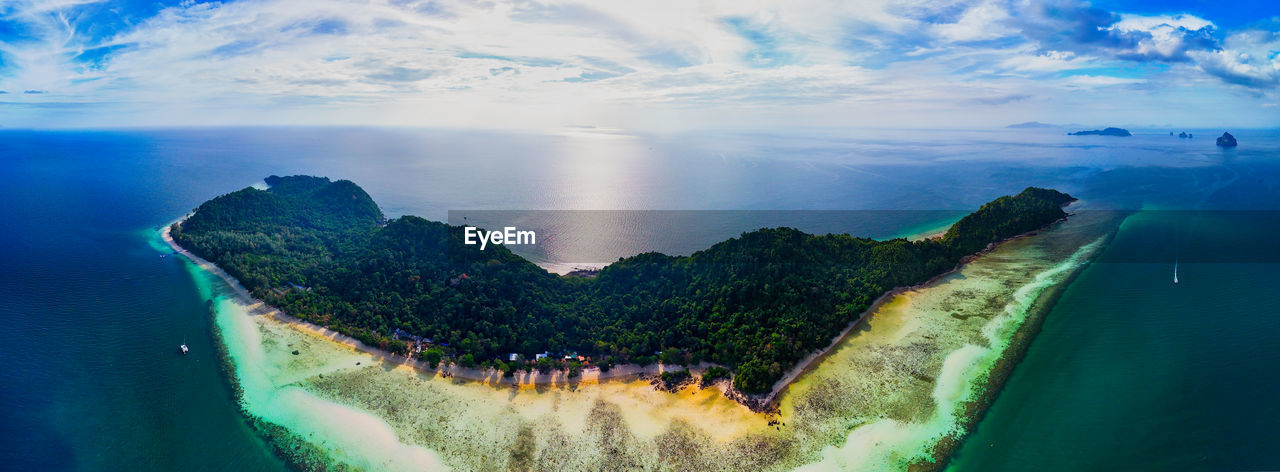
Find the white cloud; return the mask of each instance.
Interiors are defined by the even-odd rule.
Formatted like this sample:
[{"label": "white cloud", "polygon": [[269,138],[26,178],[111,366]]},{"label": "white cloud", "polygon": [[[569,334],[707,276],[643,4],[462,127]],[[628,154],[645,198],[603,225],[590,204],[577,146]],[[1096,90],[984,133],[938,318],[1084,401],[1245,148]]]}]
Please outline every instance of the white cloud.
[{"label": "white cloud", "polygon": [[[1017,41],[1016,7],[998,0],[940,2],[877,0],[835,3],[813,0],[777,2],[707,1],[508,2],[352,0],[254,0],[225,3],[183,2],[108,37],[90,43],[71,33],[93,19],[68,16],[80,1],[16,3],[10,16],[32,26],[39,40],[20,44],[0,43],[0,53],[18,66],[0,79],[0,90],[48,89],[49,94],[10,100],[98,103],[142,124],[317,123],[419,124],[461,126],[555,127],[580,123],[673,126],[695,121],[781,120],[790,123],[827,119],[876,124],[895,115],[904,123],[956,122],[939,109],[961,113],[976,101],[991,106],[1025,106],[1033,97],[1139,83],[1147,79],[1081,75],[1061,79],[1058,72],[1115,64],[1088,53],[1042,49],[1028,40]],[[1134,53],[1171,57],[1188,48],[1186,31],[1213,27],[1207,20],[1187,15],[1123,17],[1112,29],[1149,35]],[[1275,70],[1275,58],[1254,40],[1252,48],[1194,55],[1211,75],[1268,79]],[[71,58],[88,48],[117,47],[98,68],[87,67]]]},{"label": "white cloud", "polygon": [[1090,75],[1076,75],[1063,80],[1063,83],[1072,87],[1087,87],[1085,88],[1140,84],[1148,82],[1144,79],[1126,78],[1110,76]]},{"label": "white cloud", "polygon": [[1197,52],[1193,53],[1199,63],[1202,70],[1230,83],[1254,88],[1275,89],[1280,86],[1280,33],[1260,30],[1247,30],[1229,35],[1222,50]]},{"label": "white cloud", "polygon": [[1017,32],[1005,25],[1010,16],[1006,7],[994,1],[986,1],[967,9],[957,22],[937,26],[936,30],[941,37],[949,41],[971,41],[995,39],[1015,34]]},{"label": "white cloud", "polygon": [[1114,29],[1125,31],[1152,31],[1182,28],[1192,31],[1213,26],[1212,22],[1195,16],[1185,14],[1148,16],[1128,14],[1122,14],[1120,21],[1113,25]]},{"label": "white cloud", "polygon": [[1070,51],[1050,51],[1038,54],[1028,51],[1027,53],[1014,55],[1002,61],[1001,66],[1015,71],[1040,73],[1051,72],[1056,72],[1078,68],[1090,62],[1091,58],[1082,58]]},{"label": "white cloud", "polygon": [[1141,56],[1174,59],[1183,58],[1188,49],[1200,49],[1208,46],[1211,41],[1209,34],[1215,27],[1213,23],[1192,15],[1180,14],[1176,15],[1143,16],[1139,15],[1121,15],[1120,21],[1111,26],[1112,30],[1124,33],[1143,33],[1131,53]]}]

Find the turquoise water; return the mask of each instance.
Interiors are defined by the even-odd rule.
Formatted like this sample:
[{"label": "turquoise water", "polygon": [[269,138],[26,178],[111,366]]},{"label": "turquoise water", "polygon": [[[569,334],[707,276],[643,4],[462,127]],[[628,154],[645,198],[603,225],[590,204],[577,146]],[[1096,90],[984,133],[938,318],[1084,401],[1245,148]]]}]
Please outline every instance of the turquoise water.
[{"label": "turquoise water", "polygon": [[[1280,408],[1274,400],[1280,377],[1272,366],[1280,356],[1280,290],[1280,267],[1274,239],[1280,223],[1272,214],[1253,212],[1151,212],[1130,216],[1108,251],[1082,273],[1060,299],[992,407],[955,458],[951,471],[1029,470],[1270,470],[1280,465]],[[1179,252],[1178,285],[1172,282],[1173,256]]]},{"label": "turquoise water", "polygon": [[[441,220],[455,209],[911,209],[931,212],[898,214],[889,236],[923,230],[938,220],[936,210],[963,210],[1030,185],[1058,188],[1083,198],[1083,208],[1206,210],[1199,220],[1164,212],[1170,220],[1202,222],[1174,232],[1154,223],[1126,225],[1105,258],[1092,266],[1066,292],[1002,394],[954,462],[957,468],[990,469],[1201,466],[1206,469],[1275,467],[1277,409],[1269,399],[1280,378],[1270,367],[1275,352],[1275,245],[1246,245],[1275,231],[1258,224],[1276,221],[1267,211],[1233,219],[1218,210],[1274,210],[1280,205],[1279,132],[1235,131],[1243,146],[1230,152],[1153,133],[1124,140],[1030,132],[864,132],[794,136],[707,135],[666,137],[596,138],[402,130],[278,128],[87,132],[0,131],[0,305],[0,416],[0,463],[17,470],[280,470],[285,466],[242,418],[231,386],[217,363],[206,302],[180,260],[159,257],[149,246],[155,228],[214,196],[253,184],[266,175],[305,173],[352,179],[364,186],[389,214],[413,213]],[[1182,283],[1170,289],[1168,252],[1183,256]],[[627,255],[646,249],[644,240],[617,249]],[[184,337],[194,352],[184,358],[175,352]],[[1216,247],[1214,254],[1197,254],[1196,247]],[[1164,238],[1169,246],[1145,244]]]},{"label": "turquoise water", "polygon": [[[11,133],[0,146],[5,157],[0,161],[0,217],[5,227],[0,233],[0,365],[0,470],[104,470],[271,471],[285,468],[240,416],[232,388],[219,367],[206,306],[192,279],[176,258],[161,258],[148,244],[152,226],[190,207],[190,198],[176,198],[158,178],[166,169],[147,170],[147,163],[101,150],[91,141],[45,152],[15,155]],[[176,349],[185,339],[192,352],[184,358]]]}]

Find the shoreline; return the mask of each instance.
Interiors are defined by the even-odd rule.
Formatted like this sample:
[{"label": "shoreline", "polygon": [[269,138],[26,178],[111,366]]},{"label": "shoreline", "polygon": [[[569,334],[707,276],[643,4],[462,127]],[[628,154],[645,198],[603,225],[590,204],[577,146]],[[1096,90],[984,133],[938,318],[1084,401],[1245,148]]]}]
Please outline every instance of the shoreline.
[{"label": "shoreline", "polygon": [[[1067,216],[1036,229],[991,243],[978,252],[964,257],[951,269],[918,284],[894,288],[883,294],[837,335],[826,347],[807,356],[790,369],[773,387],[767,394],[755,395],[748,395],[732,390],[735,394],[740,395],[751,402],[758,402],[758,405],[747,404],[753,411],[768,412],[776,410],[781,395],[789,386],[805,374],[811,371],[852,333],[860,325],[873,313],[894,298],[905,293],[926,288],[945,278],[960,272],[965,265],[1007,243],[1019,239],[1033,236],[1066,221],[1071,215]],[[938,235],[929,238],[940,237],[944,230]]]},{"label": "shoreline", "polygon": [[[660,363],[643,366],[632,364],[615,365],[607,373],[595,366],[584,367],[577,376],[570,378],[567,370],[554,370],[545,374],[535,370],[518,372],[511,378],[503,377],[501,371],[491,368],[466,368],[453,363],[432,368],[424,362],[369,346],[350,336],[286,314],[262,300],[256,298],[237,280],[215,264],[200,257],[179,245],[170,234],[172,226],[184,222],[191,212],[163,226],[160,235],[168,246],[204,270],[217,276],[229,285],[252,315],[268,316],[275,321],[362,353],[373,356],[375,361],[403,366],[422,374],[445,379],[460,379],[486,385],[500,386],[504,384],[517,389],[529,389],[541,387],[560,387],[573,388],[609,381],[631,380],[655,377],[665,372],[687,371],[700,375],[708,368],[719,365],[705,362],[693,366],[669,368]],[[703,388],[716,388],[725,396],[755,413],[771,415],[777,414],[778,402],[789,386],[820,363],[875,311],[894,298],[905,293],[927,287],[960,271],[966,264],[1008,242],[1037,234],[1066,220],[1070,215],[1045,226],[989,244],[978,252],[964,257],[952,269],[915,285],[894,288],[881,295],[852,321],[825,347],[808,355],[790,369],[767,393],[754,395],[744,393],[733,387],[731,381],[717,381]]]},{"label": "shoreline", "polygon": [[[529,428],[545,433],[574,424],[571,428],[580,428],[584,413],[587,418],[596,418],[597,413],[607,416],[616,413],[600,410],[599,398],[611,395],[606,403],[614,408],[621,406],[630,415],[625,423],[629,430],[644,431],[655,438],[670,438],[679,428],[671,429],[679,421],[694,421],[690,424],[704,424],[692,419],[706,419],[717,431],[734,431],[731,436],[706,436],[710,448],[702,453],[710,453],[713,449],[717,454],[731,454],[723,458],[739,457],[741,446],[750,449],[752,431],[777,429],[780,421],[784,431],[789,423],[797,434],[827,433],[828,429],[840,425],[843,417],[797,415],[797,405],[808,407],[824,405],[824,400],[837,402],[832,404],[856,405],[860,412],[848,418],[862,418],[857,429],[842,433],[832,430],[845,443],[828,454],[826,449],[814,444],[790,444],[786,439],[789,434],[758,436],[760,444],[779,448],[777,458],[756,464],[770,470],[786,470],[807,465],[809,470],[823,470],[823,467],[860,463],[862,455],[871,450],[852,456],[847,452],[860,450],[859,447],[874,447],[877,452],[866,458],[871,461],[891,460],[897,453],[912,457],[909,462],[897,462],[903,470],[943,470],[952,458],[949,456],[961,447],[999,391],[1000,387],[1019,361],[1030,341],[1036,334],[1058,294],[1059,295],[1084,266],[1070,269],[1070,276],[1065,279],[1056,277],[1056,286],[1036,295],[1026,311],[1024,322],[1016,327],[1016,332],[1000,335],[1000,344],[1006,347],[995,352],[998,357],[984,362],[982,372],[958,372],[950,362],[951,357],[964,350],[952,351],[954,340],[940,341],[948,360],[943,361],[943,373],[950,371],[952,382],[959,380],[966,386],[965,399],[947,397],[948,407],[935,411],[934,407],[927,408],[929,418],[953,418],[946,421],[946,430],[938,436],[928,436],[929,440],[915,444],[926,437],[920,432],[938,428],[938,419],[920,421],[916,417],[891,416],[892,419],[874,420],[881,417],[876,412],[916,404],[890,395],[887,400],[864,403],[843,393],[838,398],[814,389],[834,380],[850,387],[864,385],[861,380],[849,384],[849,378],[862,378],[856,363],[848,362],[865,357],[861,353],[852,357],[842,347],[851,343],[861,346],[859,349],[881,345],[906,329],[919,340],[919,333],[948,333],[954,322],[952,318],[960,319],[963,324],[967,318],[941,316],[939,323],[927,323],[935,328],[919,332],[912,324],[900,324],[901,321],[926,316],[927,321],[946,314],[936,309],[939,295],[958,290],[982,289],[992,275],[978,276],[976,285],[965,285],[965,278],[951,279],[957,270],[967,270],[968,267],[982,266],[975,271],[989,270],[992,267],[1003,267],[1021,262],[1004,262],[1005,256],[981,259],[986,254],[1002,250],[1001,248],[1040,247],[1045,245],[1075,252],[1081,256],[1070,256],[1068,259],[1082,257],[1086,264],[1097,250],[1085,251],[1071,236],[1082,226],[1078,224],[1064,226],[1061,219],[1038,229],[989,244],[986,248],[962,259],[952,270],[910,287],[899,287],[882,295],[831,343],[830,346],[807,357],[805,365],[799,365],[778,383],[769,404],[772,409],[753,408],[725,380],[697,388],[684,388],[698,384],[697,377],[670,391],[649,375],[654,372],[662,372],[665,366],[655,365],[643,369],[626,364],[604,376],[597,369],[583,370],[581,376],[570,379],[563,370],[539,376],[536,372],[522,373],[514,379],[504,378],[494,369],[461,369],[459,366],[428,369],[423,363],[362,345],[359,341],[300,319],[285,315],[263,301],[253,298],[241,284],[220,268],[176,244],[170,233],[171,224],[158,231],[165,244],[154,246],[160,249],[171,249],[195,264],[188,269],[215,284],[220,280],[233,289],[215,288],[215,294],[226,303],[238,306],[235,313],[227,313],[241,321],[234,322],[235,326],[243,323],[259,326],[263,342],[268,338],[290,340],[308,339],[304,345],[325,346],[324,349],[331,353],[328,358],[338,360],[337,363],[328,363],[320,379],[326,379],[308,387],[306,383],[298,386],[329,401],[354,407],[383,420],[397,437],[418,439],[396,439],[405,446],[429,448],[428,451],[436,451],[434,442],[423,442],[423,438],[415,436],[426,424],[435,425],[437,413],[415,414],[402,418],[398,413],[411,404],[385,404],[386,392],[402,390],[400,396],[406,399],[417,398],[415,405],[423,402],[455,405],[461,413],[479,407],[486,411],[497,409],[498,405],[511,405],[513,399],[519,399],[517,410],[507,410],[526,420],[520,420],[520,431],[525,431]],[[260,420],[258,415],[274,410],[245,410],[246,415],[255,426],[266,434],[279,457],[296,464],[318,464],[326,452],[315,448],[317,444],[306,445],[312,440],[299,436],[290,426],[277,426],[272,420]],[[233,373],[238,369],[270,368],[272,365],[290,365],[289,349],[299,349],[280,343],[273,348],[272,362],[260,363],[257,358],[249,357],[241,360],[244,364],[230,366]],[[904,378],[909,383],[899,387],[910,387],[906,398],[928,397],[927,390],[938,388],[932,379]],[[482,450],[492,452],[483,447],[461,449],[456,444],[439,451],[450,451],[444,455],[460,464],[476,465],[487,462],[471,462],[468,455]],[[559,411],[561,398],[573,398],[568,413],[556,413],[554,425],[544,432],[533,414]],[[452,417],[444,426],[432,426],[433,435],[470,427]],[[917,308],[902,308],[896,301],[915,298],[913,291],[921,291],[923,312],[916,313]],[[1085,227],[1095,226],[1098,221],[1086,215],[1081,221]],[[880,319],[882,312],[888,315],[887,324],[882,327],[870,320]],[[680,406],[674,404],[689,398],[686,395],[694,395],[700,400]],[[1026,256],[1033,267],[1045,256]],[[850,336],[858,327],[874,326],[889,329],[857,329],[858,336]],[[653,425],[648,422],[656,412],[663,412],[657,418],[663,418]],[[1034,283],[1020,274],[1013,278],[1021,283]],[[304,348],[303,365],[314,350]],[[717,411],[704,410],[710,401],[717,405]],[[1042,232],[1048,240],[1028,237]],[[1019,249],[1009,249],[1015,253],[999,252],[1006,255],[1022,254]],[[387,376],[380,371],[398,371],[400,374]],[[700,365],[687,370],[698,372],[707,366]],[[539,447],[559,447],[538,441]],[[902,437],[892,436],[897,430],[908,435]],[[636,409],[638,399],[648,407]],[[292,383],[298,377],[291,375],[285,377]],[[871,335],[865,343],[861,337],[864,333]],[[955,280],[960,280],[960,288],[952,287]],[[391,381],[386,379],[410,378],[406,381]],[[578,386],[595,385],[586,389],[578,390]],[[1050,270],[1053,264],[1035,270]],[[492,421],[490,416],[480,416],[484,421]],[[977,313],[981,308],[969,308],[970,312]],[[1078,215],[1067,215],[1073,222]],[[928,386],[917,381],[930,380]],[[961,330],[964,333],[974,328],[966,327]],[[730,418],[718,422],[712,418]],[[706,391],[706,387],[714,386],[715,390]],[[1024,241],[1008,246],[1014,240]],[[343,403],[341,397],[354,403]],[[469,396],[486,391],[475,398]],[[350,440],[349,435],[338,440]],[[499,436],[490,438],[502,442]],[[880,440],[890,440],[882,446]],[[351,374],[337,374],[337,372],[352,372]],[[538,391],[530,397],[527,392]],[[469,435],[485,429],[473,430]],[[924,339],[935,339],[927,334]],[[331,371],[336,375],[329,380]],[[325,397],[337,393],[338,397]],[[365,374],[354,374],[354,372],[364,372]],[[886,431],[882,426],[889,425]],[[510,408],[510,406],[502,406],[501,408]]]},{"label": "shoreline", "polygon": [[1014,334],[1010,340],[1010,345],[989,372],[978,396],[966,404],[961,415],[963,421],[958,424],[960,434],[938,443],[934,452],[934,462],[926,465],[927,470],[944,471],[952,460],[955,452],[961,448],[973,430],[982,420],[986,412],[1002,393],[1004,385],[1025,356],[1031,345],[1039,334],[1049,314],[1055,306],[1058,300],[1068,288],[1092,263],[1109,245],[1119,231],[1125,217],[1119,219],[1114,226],[1100,238],[1098,247],[1079,268],[1071,272],[1062,282],[1051,287],[1037,297],[1027,320]]},{"label": "shoreline", "polygon": [[906,238],[910,241],[919,241],[933,239],[937,239],[943,237],[946,233],[950,226],[946,227],[941,230],[932,232],[928,232]]},{"label": "shoreline", "polygon": [[969,262],[960,274],[890,300],[856,332],[779,396],[779,408],[788,422],[817,417],[817,412],[831,411],[850,422],[833,424],[830,429],[845,440],[832,442],[808,471],[832,469],[942,471],[956,450],[981,422],[993,398],[1001,393],[1009,372],[1021,361],[1023,350],[1035,338],[1061,292],[1104,250],[1115,227],[1115,219],[1079,213],[1034,237],[1025,237],[999,246],[988,255]]},{"label": "shoreline", "polygon": [[[218,277],[230,287],[252,315],[268,317],[277,322],[357,351],[373,356],[376,362],[389,363],[410,368],[422,374],[444,378],[458,378],[486,385],[508,385],[514,388],[536,388],[542,386],[577,388],[577,386],[616,380],[632,380],[660,375],[665,372],[687,370],[698,375],[715,364],[703,363],[688,367],[668,368],[660,362],[644,367],[633,364],[616,365],[606,373],[594,366],[583,368],[578,376],[570,378],[567,371],[557,370],[544,374],[534,370],[528,372],[520,371],[512,378],[503,377],[501,371],[494,369],[467,368],[454,364],[432,368],[424,362],[404,356],[396,355],[375,347],[368,346],[355,338],[286,314],[262,300],[253,297],[242,284],[215,264],[200,257],[177,244],[170,234],[173,225],[182,223],[190,215],[186,215],[162,227],[161,238],[174,252],[183,256],[200,268]],[[725,382],[717,382],[705,388],[718,388],[728,396]]]}]

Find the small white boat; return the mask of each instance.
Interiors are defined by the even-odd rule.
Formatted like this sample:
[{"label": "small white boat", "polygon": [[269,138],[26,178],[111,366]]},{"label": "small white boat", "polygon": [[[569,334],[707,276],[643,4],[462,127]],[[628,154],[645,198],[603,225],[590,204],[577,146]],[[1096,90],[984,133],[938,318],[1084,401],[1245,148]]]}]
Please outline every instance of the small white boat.
[{"label": "small white boat", "polygon": [[187,345],[185,343],[185,338],[184,336],[184,340],[179,349],[180,349],[181,353],[185,355],[188,354],[189,350]]},{"label": "small white boat", "polygon": [[1173,276],[1173,281],[1174,285],[1179,283],[1177,273],[1178,262],[1175,259],[1175,264]]}]

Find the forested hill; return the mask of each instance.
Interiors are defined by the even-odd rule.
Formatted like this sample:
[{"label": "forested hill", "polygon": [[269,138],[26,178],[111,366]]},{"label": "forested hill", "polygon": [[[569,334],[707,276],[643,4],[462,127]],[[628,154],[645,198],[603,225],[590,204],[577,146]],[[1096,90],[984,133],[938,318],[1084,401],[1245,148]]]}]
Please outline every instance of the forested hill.
[{"label": "forested hill", "polygon": [[[615,363],[718,363],[733,370],[735,387],[749,393],[766,392],[795,362],[826,345],[877,298],[894,287],[918,284],[951,269],[964,257],[1005,238],[1040,228],[1066,216],[1061,207],[1074,199],[1057,191],[1034,188],[989,202],[954,225],[942,238],[914,242],[901,239],[878,241],[846,235],[811,235],[792,228],[759,229],[685,257],[648,253],[621,259],[590,279],[553,276],[503,247],[462,245],[462,228],[407,215],[385,222],[374,201],[354,183],[306,176],[268,177],[269,190],[248,188],[204,202],[190,218],[172,229],[177,243],[224,268],[257,296],[293,315],[395,352],[406,353],[409,345],[391,335],[397,330],[431,340],[418,355],[425,360],[487,365],[509,372],[517,369],[582,368],[579,362],[528,361],[537,353],[578,354],[606,370]],[[508,362],[509,353],[519,353],[521,361]]]}]

